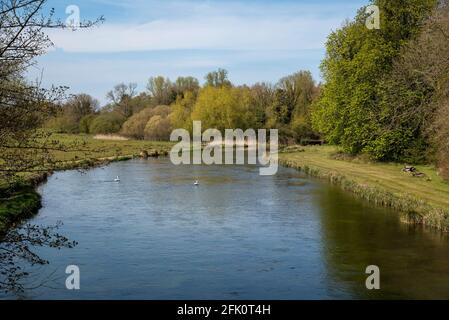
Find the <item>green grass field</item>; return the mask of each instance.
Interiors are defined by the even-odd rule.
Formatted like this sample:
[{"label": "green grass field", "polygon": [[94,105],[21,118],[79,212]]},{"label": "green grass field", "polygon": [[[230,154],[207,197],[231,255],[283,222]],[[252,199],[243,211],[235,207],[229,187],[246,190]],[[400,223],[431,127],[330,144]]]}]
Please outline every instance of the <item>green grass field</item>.
[{"label": "green grass field", "polygon": [[142,151],[146,151],[150,154],[157,151],[160,154],[169,151],[173,143],[167,142],[157,142],[138,140],[127,140],[123,141],[119,140],[101,140],[95,139],[90,135],[53,134],[52,138],[60,142],[61,145],[66,146],[68,150],[74,150],[72,151],[54,151],[53,154],[56,160],[63,161],[68,161],[79,160],[87,158],[94,159],[98,159],[131,156],[138,156]]},{"label": "green grass field", "polygon": [[[345,157],[341,160],[335,156],[339,150],[336,146],[308,146],[300,149],[303,151],[287,151],[280,154],[280,162],[287,165],[309,172],[316,176],[329,179],[341,185],[347,185],[347,189],[371,201],[405,211],[412,211],[420,215],[418,222],[449,231],[449,183],[444,181],[438,174],[434,166],[426,165],[415,165],[418,171],[424,173],[426,177],[414,177],[409,173],[401,172],[405,164],[389,163],[381,163],[365,161],[357,158],[352,159]],[[370,192],[364,192],[363,188]]]},{"label": "green grass field", "polygon": [[298,164],[304,166],[313,167],[321,171],[333,171],[361,184],[366,184],[387,189],[395,193],[406,193],[422,199],[430,204],[444,208],[449,210],[449,184],[436,174],[438,173],[433,166],[425,165],[426,166],[419,165],[415,166],[419,171],[425,173],[429,179],[414,177],[407,173],[402,172],[403,164],[387,163],[375,163],[365,162],[355,159],[353,161],[347,160],[339,160],[332,156],[338,151],[338,148],[330,146],[322,146],[318,147],[305,147],[303,152],[281,153],[280,159],[294,161]]}]

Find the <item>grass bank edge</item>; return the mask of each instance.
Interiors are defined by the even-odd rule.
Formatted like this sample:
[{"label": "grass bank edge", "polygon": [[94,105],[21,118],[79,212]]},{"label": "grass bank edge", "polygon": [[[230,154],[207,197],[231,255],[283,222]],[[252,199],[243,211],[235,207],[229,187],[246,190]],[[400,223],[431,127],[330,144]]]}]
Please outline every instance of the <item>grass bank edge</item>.
[{"label": "grass bank edge", "polygon": [[310,176],[329,181],[331,184],[336,185],[364,200],[379,206],[391,208],[399,212],[401,221],[408,224],[421,225],[434,228],[444,232],[449,232],[449,209],[440,207],[430,204],[426,201],[410,194],[396,192],[383,187],[373,185],[368,182],[362,183],[348,177],[343,173],[336,172],[333,168],[319,168],[313,165],[297,159],[291,159],[288,152],[282,155],[279,161],[280,165],[296,169]]}]

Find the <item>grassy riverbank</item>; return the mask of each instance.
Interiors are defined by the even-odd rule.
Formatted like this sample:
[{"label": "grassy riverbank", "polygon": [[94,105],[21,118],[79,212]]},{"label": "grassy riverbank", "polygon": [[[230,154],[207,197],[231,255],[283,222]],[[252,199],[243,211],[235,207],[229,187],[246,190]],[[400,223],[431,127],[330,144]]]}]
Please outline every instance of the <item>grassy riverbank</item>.
[{"label": "grassy riverbank", "polygon": [[[10,191],[6,194],[0,195],[0,237],[7,229],[7,228],[23,219],[28,218],[35,214],[41,208],[41,196],[31,187],[25,186],[15,191]],[[2,198],[4,196],[7,198]]]},{"label": "grassy riverbank", "polygon": [[105,159],[114,160],[125,157],[138,157],[142,151],[146,151],[151,156],[167,154],[173,144],[168,142],[159,142],[136,140],[122,140],[100,139],[94,139],[94,137],[89,135],[80,135],[58,134],[53,137],[62,145],[67,147],[67,151],[53,151],[54,158],[62,163],[69,164],[74,164],[78,161],[98,160]]},{"label": "grassy riverbank", "polygon": [[172,144],[167,142],[157,142],[124,140],[99,140],[87,135],[76,135],[58,134],[51,137],[59,142],[61,148],[66,148],[66,151],[53,151],[51,152],[55,161],[55,167],[47,170],[43,167],[41,173],[28,173],[24,174],[23,181],[15,185],[8,185],[4,181],[0,181],[0,235],[6,231],[13,224],[31,216],[37,212],[41,206],[41,202],[40,195],[34,190],[38,184],[46,179],[47,174],[54,170],[62,170],[80,168],[87,168],[108,162],[125,160],[140,156],[144,152],[150,156],[166,155],[169,151]]},{"label": "grassy riverbank", "polygon": [[418,171],[424,173],[425,177],[414,177],[410,174],[402,172],[403,164],[387,163],[374,163],[358,158],[349,158],[338,154],[338,148],[330,146],[318,146],[316,147],[300,147],[299,151],[294,148],[290,151],[286,150],[280,154],[280,161],[282,165],[299,169],[312,176],[329,180],[332,183],[338,185],[362,198],[378,205],[394,208],[402,213],[402,218],[405,222],[425,225],[449,232],[449,184],[439,177],[434,167],[429,165],[417,166]]}]

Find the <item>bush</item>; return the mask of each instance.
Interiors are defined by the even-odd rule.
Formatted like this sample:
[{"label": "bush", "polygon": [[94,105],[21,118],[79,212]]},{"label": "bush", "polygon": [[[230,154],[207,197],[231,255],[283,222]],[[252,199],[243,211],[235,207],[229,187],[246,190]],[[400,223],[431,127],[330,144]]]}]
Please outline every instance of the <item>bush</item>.
[{"label": "bush", "polygon": [[144,139],[144,132],[146,124],[153,115],[153,108],[148,107],[133,115],[123,124],[121,132],[123,135],[137,139]]},{"label": "bush", "polygon": [[133,115],[123,124],[121,132],[123,135],[137,139],[143,139],[145,136],[145,128],[149,120],[154,116],[158,115],[162,117],[162,118],[166,118],[170,112],[171,108],[168,106],[158,106],[154,108],[148,107]]},{"label": "bush", "polygon": [[171,123],[168,117],[163,117],[160,115],[154,115],[148,122],[145,128],[145,139],[150,140],[161,141],[165,141],[169,140],[172,129]]},{"label": "bush", "polygon": [[106,134],[115,133],[119,132],[123,123],[125,119],[123,116],[115,112],[107,112],[109,113],[104,113],[97,116],[93,119],[89,127],[89,132],[93,134]]},{"label": "bush", "polygon": [[318,139],[319,137],[312,129],[310,122],[306,117],[295,117],[292,121],[291,125],[291,130],[293,135],[292,138],[294,138],[296,143],[297,143],[304,139]]},{"label": "bush", "polygon": [[56,116],[49,119],[44,126],[58,133],[88,133],[88,129],[85,122],[82,126],[80,121],[85,117],[93,116],[98,106],[98,101],[86,94],[79,94],[69,99],[66,103],[61,106],[57,106]]},{"label": "bush", "polygon": [[153,110],[153,115],[159,115],[164,118],[168,116],[169,115],[171,111],[171,107],[166,105],[158,105],[160,106],[156,106]]},{"label": "bush", "polygon": [[57,133],[78,133],[78,124],[69,117],[62,115],[50,119],[45,123],[44,127],[49,129]]},{"label": "bush", "polygon": [[81,118],[79,125],[79,132],[87,134],[90,133],[90,127],[92,123],[96,116],[93,114],[89,114],[91,115],[87,115]]}]

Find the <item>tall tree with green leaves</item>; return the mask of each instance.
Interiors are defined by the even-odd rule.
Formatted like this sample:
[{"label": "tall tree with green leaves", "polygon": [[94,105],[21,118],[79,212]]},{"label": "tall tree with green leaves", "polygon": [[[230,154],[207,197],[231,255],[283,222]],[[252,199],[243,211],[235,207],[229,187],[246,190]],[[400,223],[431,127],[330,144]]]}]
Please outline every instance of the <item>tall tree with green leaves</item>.
[{"label": "tall tree with green leaves", "polygon": [[251,98],[250,89],[245,87],[234,88],[226,86],[217,88],[212,86],[207,86],[201,90],[197,99],[190,118],[195,121],[197,120],[202,121],[203,128],[214,128],[224,132],[225,129],[232,129],[237,128],[245,130],[249,128],[254,128],[256,123],[256,118],[254,110],[251,104]]},{"label": "tall tree with green leaves", "polygon": [[356,153],[371,150],[370,146],[376,141],[379,130],[379,118],[381,111],[379,104],[380,96],[382,91],[381,80],[391,72],[394,59],[399,55],[401,48],[417,35],[422,24],[436,5],[436,0],[400,0],[396,1],[380,0],[374,0],[370,2],[380,8],[380,29],[367,29],[366,22],[370,15],[364,9],[360,9],[354,20],[346,22],[344,26],[330,35],[326,44],[326,57],[322,63],[321,68],[325,83],[322,88],[320,98],[315,105],[312,117],[314,128],[323,133],[329,142],[342,145],[347,152]]},{"label": "tall tree with green leaves", "polygon": [[174,128],[182,128],[191,131],[192,129],[192,125],[191,114],[194,106],[196,102],[196,93],[190,91],[186,91],[182,96],[178,96],[175,103],[172,104],[172,112],[170,115],[170,119],[172,124]]},{"label": "tall tree with green leaves", "polygon": [[272,100],[268,112],[268,117],[267,126],[281,129],[281,140],[287,142],[298,142],[304,138],[310,138],[314,135],[311,127],[310,112],[310,108],[317,95],[318,89],[310,71],[300,71],[282,78],[278,82],[274,91]]},{"label": "tall tree with green leaves", "polygon": [[[407,162],[422,162],[432,160],[434,153],[432,141],[435,134],[433,124],[437,110],[441,103],[449,94],[447,83],[449,72],[449,48],[448,44],[449,20],[449,2],[440,2],[440,4],[423,26],[419,35],[402,48],[400,56],[395,59],[392,70],[380,83],[380,113],[377,119],[380,128],[375,132],[376,138],[367,147],[368,151],[378,159],[393,160],[401,160]],[[435,141],[436,145],[440,145],[441,138]],[[437,118],[441,118],[441,114]]]}]

